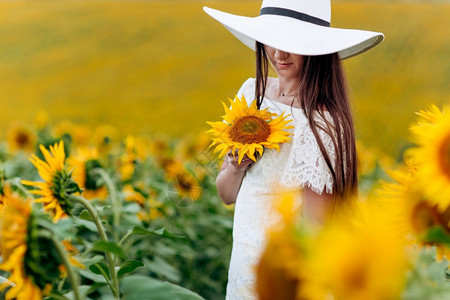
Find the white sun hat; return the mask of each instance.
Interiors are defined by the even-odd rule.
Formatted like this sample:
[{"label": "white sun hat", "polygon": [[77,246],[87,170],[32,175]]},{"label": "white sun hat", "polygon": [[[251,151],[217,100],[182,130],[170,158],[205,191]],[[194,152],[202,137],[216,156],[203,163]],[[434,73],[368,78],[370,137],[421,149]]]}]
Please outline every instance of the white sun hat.
[{"label": "white sun hat", "polygon": [[348,58],[364,52],[370,49],[383,41],[384,37],[382,33],[361,30],[336,28],[330,27],[331,13],[330,0],[263,0],[260,15],[256,17],[248,17],[235,15],[206,7],[203,8],[206,13],[218,21],[243,43],[255,51],[255,41],[286,52],[303,55],[315,56],[338,52],[341,59]]}]

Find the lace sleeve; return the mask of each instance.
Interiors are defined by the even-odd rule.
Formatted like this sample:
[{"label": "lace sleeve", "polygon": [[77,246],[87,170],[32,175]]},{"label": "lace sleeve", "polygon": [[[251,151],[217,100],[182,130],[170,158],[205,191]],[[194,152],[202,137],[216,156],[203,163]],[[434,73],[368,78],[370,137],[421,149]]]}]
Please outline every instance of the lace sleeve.
[{"label": "lace sleeve", "polygon": [[[321,152],[316,139],[306,119],[304,126],[297,126],[294,132],[294,138],[292,143],[291,156],[286,170],[287,178],[292,180],[291,184],[295,184],[296,186],[307,187],[321,195],[324,191],[331,194],[333,191],[333,179],[332,174],[325,161],[325,159]],[[331,137],[322,130],[319,129],[319,136],[324,146],[333,166],[334,166],[336,157],[334,145]]]}]

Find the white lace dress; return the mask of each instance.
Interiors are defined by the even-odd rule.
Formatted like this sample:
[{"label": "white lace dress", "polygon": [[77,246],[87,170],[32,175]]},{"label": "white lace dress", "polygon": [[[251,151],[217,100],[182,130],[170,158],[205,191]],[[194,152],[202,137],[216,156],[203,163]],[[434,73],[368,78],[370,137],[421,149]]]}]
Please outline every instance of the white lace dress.
[{"label": "white lace dress", "polygon": [[[278,114],[285,113],[290,114],[291,124],[296,128],[290,129],[292,142],[281,145],[280,152],[274,149],[265,149],[262,157],[247,170],[237,197],[234,214],[233,237],[233,245],[228,277],[226,300],[240,300],[257,299],[254,289],[255,283],[254,267],[257,263],[265,245],[265,239],[266,229],[277,221],[273,200],[271,187],[276,186],[289,190],[296,190],[306,186],[319,194],[324,191],[332,193],[332,178],[302,109],[296,108],[265,98],[260,109],[269,107],[269,111]],[[242,86],[238,93],[240,98],[243,94],[249,103],[254,99],[255,79],[250,77]],[[334,148],[330,138],[323,132],[319,132],[332,162],[334,160]],[[301,198],[296,205],[301,204]]]}]

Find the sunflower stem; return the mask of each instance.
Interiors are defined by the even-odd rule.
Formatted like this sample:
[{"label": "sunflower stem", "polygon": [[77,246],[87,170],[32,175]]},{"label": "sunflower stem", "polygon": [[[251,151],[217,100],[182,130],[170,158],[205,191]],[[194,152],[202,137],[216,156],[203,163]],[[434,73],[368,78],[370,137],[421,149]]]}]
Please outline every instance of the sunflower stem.
[{"label": "sunflower stem", "polygon": [[[111,178],[105,170],[101,168],[97,168],[91,171],[95,173],[96,173],[102,177],[106,185],[110,195],[113,213],[113,224],[115,229],[118,229],[120,225],[120,218],[122,207],[122,203],[117,195],[116,189],[113,182],[112,182]],[[115,242],[118,242],[118,236],[116,231],[113,231]]]},{"label": "sunflower stem", "polygon": [[106,281],[109,286],[110,286],[111,290],[115,289],[114,288],[108,276],[104,270],[97,264],[93,264],[96,266],[97,266],[99,270],[102,274]]},{"label": "sunflower stem", "polygon": [[120,240],[119,245],[121,246],[129,236],[131,236],[133,233],[130,229],[125,236],[122,236],[124,237]]},{"label": "sunflower stem", "polygon": [[[97,211],[87,200],[82,197],[74,195],[70,195],[71,199],[79,203],[86,208],[88,212],[91,216],[98,230],[100,238],[104,241],[108,243],[108,238],[102,225]],[[119,284],[115,268],[114,260],[110,252],[105,252],[105,254],[110,272],[113,285],[112,291],[116,299],[120,299],[119,292]]]},{"label": "sunflower stem", "polygon": [[69,280],[72,287],[73,294],[75,300],[81,300],[79,292],[79,287],[77,278],[73,270],[66,252],[61,245],[60,241],[54,236],[53,232],[47,231],[43,232],[39,232],[39,236],[45,238],[50,239],[54,245],[62,261],[66,268]]}]

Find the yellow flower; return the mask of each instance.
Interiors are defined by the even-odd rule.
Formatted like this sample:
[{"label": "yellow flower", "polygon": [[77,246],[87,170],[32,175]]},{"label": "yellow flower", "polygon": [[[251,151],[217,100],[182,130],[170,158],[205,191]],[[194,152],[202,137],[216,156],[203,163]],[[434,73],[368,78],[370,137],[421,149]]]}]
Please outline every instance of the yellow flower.
[{"label": "yellow flower", "polygon": [[[0,215],[0,250],[3,261],[0,265],[0,270],[6,271],[11,274],[8,279],[11,283],[11,287],[5,295],[5,299],[12,299],[25,300],[42,299],[42,294],[41,290],[33,281],[31,277],[27,275],[25,264],[26,266],[27,239],[29,228],[29,220],[31,217],[31,204],[27,201],[23,201],[6,189],[5,196],[8,200]],[[6,280],[0,286],[0,290],[3,290],[10,285]]]},{"label": "yellow flower", "polygon": [[97,182],[97,177],[93,176],[90,171],[96,168],[100,168],[101,166],[98,153],[97,148],[82,148],[78,148],[75,154],[67,159],[68,167],[73,170],[73,177],[74,181],[78,183],[79,187],[83,190],[82,194],[84,198],[89,199],[93,199],[95,198],[103,200],[107,198],[108,192],[106,186],[99,186]]},{"label": "yellow flower", "polygon": [[47,126],[48,122],[48,114],[45,110],[41,110],[39,111],[38,111],[35,117],[34,123],[37,129],[41,130],[45,128]]},{"label": "yellow flower", "polygon": [[135,138],[131,136],[127,136],[125,140],[125,153],[121,155],[120,160],[120,165],[119,170],[123,181],[126,181],[130,179],[133,175],[135,170],[135,166],[137,158],[135,146],[136,146]]},{"label": "yellow flower", "polygon": [[[444,111],[442,113],[436,106],[432,106],[431,111],[421,111],[418,113],[421,118],[417,126],[411,128],[414,135],[413,137],[418,147],[414,148],[410,152],[416,160],[420,168],[417,175],[418,183],[423,190],[428,201],[432,204],[437,205],[439,210],[443,212],[450,206],[450,115]],[[446,110],[450,109],[447,105]]]},{"label": "yellow flower", "polygon": [[269,229],[268,236],[268,242],[256,268],[256,289],[259,299],[263,300],[278,299],[294,300],[300,295],[303,283],[305,279],[304,269],[305,261],[307,256],[305,243],[301,240],[307,238],[297,228],[300,213],[299,208],[295,203],[299,196],[295,193],[286,192],[277,196],[274,201],[278,201],[278,212],[281,217],[280,221],[273,227]]},{"label": "yellow flower", "polygon": [[336,218],[333,222],[327,224],[314,242],[310,244],[311,248],[309,258],[305,267],[308,271],[311,280],[305,286],[305,296],[312,299],[323,299],[330,294],[337,300],[360,300],[399,299],[405,283],[405,273],[409,266],[403,242],[379,216],[377,210],[367,203],[361,203],[350,215],[348,213]]},{"label": "yellow flower", "polygon": [[118,135],[117,129],[115,127],[108,125],[101,125],[96,128],[94,132],[94,142],[100,153],[105,154],[109,152],[111,148],[113,143],[116,139]]},{"label": "yellow flower", "polygon": [[16,124],[11,126],[8,132],[7,137],[9,147],[11,152],[19,150],[30,152],[34,151],[37,139],[36,135],[32,129],[27,126],[20,124]]},{"label": "yellow flower", "polygon": [[169,181],[173,182],[181,198],[187,197],[192,200],[197,200],[201,195],[202,190],[198,182],[191,173],[187,171],[183,164],[179,161],[173,161],[167,168],[167,177]]},{"label": "yellow flower", "polygon": [[50,147],[50,151],[46,149],[43,145],[40,145],[40,149],[46,161],[39,159],[36,155],[32,154],[30,160],[37,169],[40,176],[45,182],[38,182],[23,180],[23,184],[39,188],[30,192],[40,196],[35,202],[43,202],[45,210],[50,212],[53,216],[53,220],[56,221],[69,214],[73,204],[69,199],[70,194],[81,192],[78,186],[72,179],[71,174],[67,169],[65,162],[64,142],[61,140],[58,145],[56,142],[55,145]]},{"label": "yellow flower", "polygon": [[[376,200],[381,204],[381,214],[386,223],[390,225],[391,229],[402,238],[411,238],[411,233],[414,240],[409,242],[424,244],[436,244],[435,241],[428,240],[427,235],[430,230],[437,226],[441,228],[450,236],[450,207],[443,212],[438,209],[437,205],[429,202],[425,196],[421,187],[417,183],[418,165],[411,160],[406,160],[406,171],[401,170],[389,171],[387,172],[395,181],[390,183],[381,182],[381,188],[378,192],[379,196]],[[438,249],[444,254],[450,250],[447,246],[437,244]]]},{"label": "yellow flower", "polygon": [[175,153],[178,158],[184,161],[190,161],[195,159],[200,163],[209,163],[204,159],[210,159],[205,155],[201,155],[204,151],[206,152],[210,143],[210,139],[208,135],[204,133],[193,136],[191,134],[187,134],[183,139],[179,141],[175,148]]},{"label": "yellow flower", "polygon": [[356,144],[358,163],[358,174],[365,175],[363,174],[368,174],[372,173],[376,166],[377,158],[375,152],[368,148],[364,146],[361,142],[357,141]]},{"label": "yellow flower", "polygon": [[[67,239],[66,239],[62,241],[62,244],[67,252],[67,253],[69,257],[70,264],[76,267],[81,269],[85,269],[85,266],[80,262],[74,256],[78,255],[79,253],[78,249]],[[67,271],[65,266],[61,264],[60,269],[62,274],[62,278],[67,276]]]},{"label": "yellow flower", "polygon": [[[31,200],[21,198],[10,190],[9,185],[5,189],[6,204],[0,212],[0,252],[2,256],[2,262],[0,265],[0,270],[4,271],[8,273],[8,279],[0,284],[0,291],[9,288],[5,295],[5,299],[31,300],[36,299],[42,299],[42,295],[47,295],[51,290],[52,284],[57,282],[65,275],[61,257],[52,239],[53,233],[41,225],[48,222],[45,215],[32,210]],[[69,257],[72,264],[82,267],[73,257]]]},{"label": "yellow flower", "polygon": [[241,100],[236,96],[234,101],[230,99],[231,105],[231,109],[223,103],[225,114],[223,118],[225,122],[206,122],[213,128],[206,132],[213,134],[211,147],[215,147],[214,152],[220,152],[219,157],[222,157],[230,150],[234,151],[239,148],[238,157],[238,161],[240,164],[245,154],[254,161],[256,161],[256,151],[262,156],[264,147],[279,150],[279,144],[288,142],[292,139],[289,138],[290,133],[284,130],[294,127],[285,125],[290,122],[284,114],[275,118],[276,114],[271,113],[266,110],[258,110],[256,104],[256,99],[249,107],[244,96]]},{"label": "yellow flower", "polygon": [[142,194],[136,191],[135,190],[132,185],[128,184],[123,187],[123,191],[125,198],[126,201],[134,202],[138,204],[142,207],[144,206],[146,198],[145,200],[145,198]]},{"label": "yellow flower", "polygon": [[146,196],[144,196],[142,192],[142,187],[137,190],[131,185],[124,185],[123,190],[124,196],[126,201],[134,202],[140,205],[141,209],[137,214],[137,217],[142,221],[150,221],[162,216],[160,209],[162,207],[162,203],[161,203],[156,200],[157,194],[153,191],[145,191]]},{"label": "yellow flower", "polygon": [[78,125],[73,127],[72,136],[73,141],[75,145],[82,146],[87,146],[92,135],[92,131],[88,126],[84,125]]},{"label": "yellow flower", "polygon": [[65,135],[73,136],[73,133],[75,125],[70,121],[66,120],[57,124],[53,129],[53,134],[57,137],[62,137]]}]

